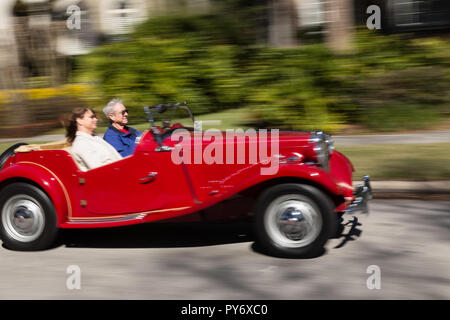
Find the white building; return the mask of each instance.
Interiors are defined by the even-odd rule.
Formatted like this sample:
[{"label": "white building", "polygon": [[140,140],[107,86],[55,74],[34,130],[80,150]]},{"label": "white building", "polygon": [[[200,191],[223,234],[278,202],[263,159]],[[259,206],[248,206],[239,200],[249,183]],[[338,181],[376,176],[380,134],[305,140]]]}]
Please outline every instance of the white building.
[{"label": "white building", "polygon": [[33,74],[54,76],[58,59],[75,55],[86,54],[95,46],[105,39],[110,40],[133,30],[133,26],[143,21],[150,16],[170,12],[174,10],[193,10],[197,12],[208,9],[209,0],[58,0],[54,1],[44,0],[0,0],[0,89],[21,87],[20,83],[23,75],[27,75],[26,68],[30,69],[30,60],[34,66],[31,67]]}]

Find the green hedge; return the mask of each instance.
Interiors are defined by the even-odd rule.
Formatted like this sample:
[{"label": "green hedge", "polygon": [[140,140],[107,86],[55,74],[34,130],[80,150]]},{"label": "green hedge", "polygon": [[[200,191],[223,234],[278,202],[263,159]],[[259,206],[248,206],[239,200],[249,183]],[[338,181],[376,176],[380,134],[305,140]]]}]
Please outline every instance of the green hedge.
[{"label": "green hedge", "polygon": [[357,50],[353,55],[335,56],[320,44],[306,45],[291,49],[280,49],[257,45],[255,32],[251,32],[251,22],[241,21],[238,16],[226,16],[210,14],[201,16],[176,16],[155,18],[144,23],[123,42],[101,46],[77,61],[76,81],[94,83],[105,100],[115,97],[121,97],[131,111],[131,121],[142,121],[142,106],[166,102],[187,101],[196,114],[215,112],[230,108],[251,107],[259,125],[299,130],[323,129],[333,132],[339,131],[347,124],[359,124],[375,130],[391,130],[417,128],[431,126],[444,116],[449,115],[450,91],[450,46],[448,41],[437,38],[412,39],[405,36],[387,36],[364,30],[357,31]]},{"label": "green hedge", "polygon": [[85,105],[86,102],[81,97],[93,95],[89,87],[76,85],[64,85],[66,86],[11,90],[0,90],[0,117],[2,121],[0,128],[0,137],[21,137],[37,135],[45,133],[50,130],[63,127],[63,121],[73,108]]}]

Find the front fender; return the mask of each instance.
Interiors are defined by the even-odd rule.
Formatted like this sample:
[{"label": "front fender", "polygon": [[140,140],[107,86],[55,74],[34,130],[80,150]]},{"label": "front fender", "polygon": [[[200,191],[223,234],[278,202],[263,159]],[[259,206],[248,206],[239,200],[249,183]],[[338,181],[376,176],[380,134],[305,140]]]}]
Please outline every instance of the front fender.
[{"label": "front fender", "polygon": [[35,163],[23,163],[14,164],[0,171],[0,187],[2,188],[10,183],[18,181],[29,181],[40,187],[50,198],[55,208],[57,215],[57,226],[59,226],[67,220],[67,218],[71,213],[71,204],[69,194],[63,183],[61,181],[51,170],[42,165]]},{"label": "front fender", "polygon": [[330,174],[322,169],[313,165],[287,165],[285,166],[281,166],[279,172],[279,177],[296,177],[304,180],[308,180],[316,184],[321,186],[329,192],[336,195],[342,195],[342,190]]},{"label": "front fender", "polygon": [[310,181],[311,183],[319,186],[331,194],[344,196],[346,192],[333,178],[329,173],[313,165],[308,165],[303,163],[301,164],[281,164],[276,174],[272,175],[266,175],[256,174],[248,176],[246,179],[241,180],[239,184],[234,188],[233,192],[239,192],[257,185],[277,180],[294,179],[298,179],[304,181]]}]

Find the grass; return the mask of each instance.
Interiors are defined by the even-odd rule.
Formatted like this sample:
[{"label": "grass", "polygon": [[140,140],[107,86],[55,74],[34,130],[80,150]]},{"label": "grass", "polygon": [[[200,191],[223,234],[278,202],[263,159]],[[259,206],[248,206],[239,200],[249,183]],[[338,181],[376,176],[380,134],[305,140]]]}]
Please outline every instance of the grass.
[{"label": "grass", "polygon": [[[214,121],[214,123],[208,124],[207,122],[202,125],[203,130],[212,128],[220,130],[241,128],[245,130],[252,127],[249,125],[252,114],[250,108],[239,108],[237,109],[230,109],[220,112],[195,116],[195,121]],[[149,124],[146,120],[140,123],[130,123],[129,125],[140,131],[143,131],[149,129]],[[98,125],[96,132],[99,133],[104,133],[108,126],[104,118]],[[181,118],[177,119],[173,119],[172,123],[180,122],[186,125],[192,126],[192,121],[188,118]],[[64,134],[66,129],[60,128],[61,129],[56,129],[46,133],[47,134]],[[142,110],[142,120],[146,119]],[[220,120],[220,124],[216,124],[218,120]]]},{"label": "grass", "polygon": [[[372,180],[396,180],[415,181],[438,180],[450,180],[450,143],[437,143],[435,144],[419,144],[397,145],[350,146],[340,147],[335,148],[346,155],[351,161],[355,167],[354,180],[360,180],[362,176],[366,174],[370,175]],[[0,143],[0,153],[17,142],[10,143]],[[43,143],[46,141],[41,141],[36,143]]]},{"label": "grass", "polygon": [[[233,129],[240,128],[246,130],[250,128],[256,128],[257,124],[255,121],[254,113],[251,108],[245,106],[244,108],[230,109],[219,112],[201,115],[194,117],[198,121],[214,121],[214,123],[203,123],[203,129],[206,130],[212,128],[220,130]],[[380,133],[364,126],[352,124],[346,124],[341,131],[336,133],[342,135],[354,135],[375,134]],[[436,123],[433,127],[434,130],[450,130],[450,118],[447,116]],[[149,128],[149,124],[146,120],[143,109],[141,116],[142,122],[137,123],[135,122],[130,123],[129,125],[141,131],[147,130]],[[97,133],[104,133],[109,125],[101,113],[101,119],[98,125]],[[396,130],[388,131],[386,127],[382,134],[393,133],[407,133],[416,131],[419,132],[429,130],[420,130],[418,127],[414,130]],[[180,122],[191,127],[193,122],[188,118],[184,118],[182,119],[173,119],[172,123]],[[46,134],[65,134],[65,128],[58,128],[45,133]],[[218,119],[221,124],[216,124]]]},{"label": "grass", "polygon": [[354,177],[355,180],[360,180],[364,174],[370,175],[373,180],[399,180],[416,181],[439,180],[450,180],[450,143],[437,143],[433,144],[418,144],[396,145],[350,146],[335,147],[337,150],[345,154],[352,162],[355,168]]}]

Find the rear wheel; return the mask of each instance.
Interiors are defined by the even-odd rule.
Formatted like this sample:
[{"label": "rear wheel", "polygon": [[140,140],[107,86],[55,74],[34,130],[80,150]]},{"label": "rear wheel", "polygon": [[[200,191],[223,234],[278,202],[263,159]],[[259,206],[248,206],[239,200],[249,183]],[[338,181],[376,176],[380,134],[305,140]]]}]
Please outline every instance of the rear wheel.
[{"label": "rear wheel", "polygon": [[55,209],[50,199],[42,190],[35,186],[27,183],[14,183],[5,187],[0,194],[0,236],[5,247],[14,250],[41,250],[46,249],[52,245],[56,239],[58,232]]},{"label": "rear wheel", "polygon": [[330,198],[317,188],[308,185],[298,184],[282,184],[270,188],[262,193],[257,203],[256,214],[256,231],[259,242],[271,255],[285,257],[310,257],[319,255],[328,239],[335,233],[338,224],[337,215],[333,212],[334,206]]}]

